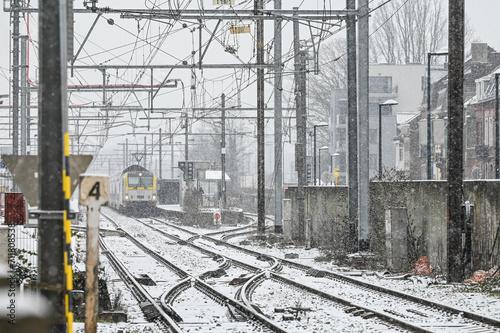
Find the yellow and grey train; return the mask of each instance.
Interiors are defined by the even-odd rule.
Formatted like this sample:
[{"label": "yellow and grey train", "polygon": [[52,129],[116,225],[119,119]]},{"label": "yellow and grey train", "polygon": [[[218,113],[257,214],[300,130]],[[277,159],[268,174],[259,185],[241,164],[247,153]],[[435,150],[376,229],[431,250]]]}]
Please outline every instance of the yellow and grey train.
[{"label": "yellow and grey train", "polygon": [[110,197],[108,205],[117,210],[126,214],[135,215],[140,215],[152,213],[158,202],[157,185],[157,180],[156,175],[139,165],[131,165],[121,172],[110,177]]}]

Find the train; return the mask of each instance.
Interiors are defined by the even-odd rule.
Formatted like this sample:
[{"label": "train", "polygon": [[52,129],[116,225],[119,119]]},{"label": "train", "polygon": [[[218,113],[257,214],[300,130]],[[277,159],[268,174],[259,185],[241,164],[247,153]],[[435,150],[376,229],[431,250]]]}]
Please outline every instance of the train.
[{"label": "train", "polygon": [[129,215],[142,215],[152,213],[156,207],[158,201],[157,184],[157,179],[154,173],[139,165],[132,165],[120,172],[115,174],[110,177],[110,185],[109,206],[119,211]]}]

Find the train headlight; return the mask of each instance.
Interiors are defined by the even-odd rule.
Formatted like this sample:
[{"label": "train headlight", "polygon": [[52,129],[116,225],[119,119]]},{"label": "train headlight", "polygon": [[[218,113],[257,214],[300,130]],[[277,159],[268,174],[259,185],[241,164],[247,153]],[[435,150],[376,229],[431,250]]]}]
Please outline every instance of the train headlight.
[{"label": "train headlight", "polygon": [[152,195],[152,200],[155,201],[157,200],[157,195],[155,194]]},{"label": "train headlight", "polygon": [[124,195],[124,200],[129,200],[129,195],[127,194]]}]

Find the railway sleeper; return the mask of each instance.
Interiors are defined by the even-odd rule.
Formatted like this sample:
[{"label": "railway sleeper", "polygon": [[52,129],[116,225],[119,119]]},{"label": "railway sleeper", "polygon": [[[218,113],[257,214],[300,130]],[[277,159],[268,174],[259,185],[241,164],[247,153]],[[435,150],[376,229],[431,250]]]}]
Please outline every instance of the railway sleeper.
[{"label": "railway sleeper", "polygon": [[325,277],[326,275],[325,271],[314,269],[310,269],[306,271],[306,275],[319,278],[321,277]]},{"label": "railway sleeper", "polygon": [[227,274],[225,270],[221,268],[218,269],[213,271],[209,271],[202,274],[200,277],[201,280],[206,280],[210,278],[219,278],[223,276],[227,276]]},{"label": "railway sleeper", "polygon": [[244,315],[239,312],[235,307],[229,304],[226,304],[228,309],[227,315],[228,315],[229,320],[233,321],[234,322],[244,322],[248,321],[248,318]]},{"label": "railway sleeper", "polygon": [[364,319],[368,319],[372,318],[376,316],[376,314],[372,312],[366,312],[362,314],[361,313],[361,317]]},{"label": "railway sleeper", "polygon": [[359,310],[356,310],[352,312],[351,311],[351,315],[356,316],[361,316],[366,313],[366,311],[362,309],[357,309]]},{"label": "railway sleeper", "polygon": [[408,317],[403,314],[390,309],[384,309],[384,311],[393,315],[398,316],[403,318],[407,318]]},{"label": "railway sleeper", "polygon": [[141,274],[137,277],[135,277],[136,281],[141,284],[143,285],[150,286],[156,286],[156,283],[152,280],[150,276],[146,274]]},{"label": "railway sleeper", "polygon": [[145,317],[147,321],[151,321],[150,322],[159,317],[160,317],[160,314],[153,304],[148,301],[147,301],[139,303],[139,306],[144,314]]},{"label": "railway sleeper", "polygon": [[428,317],[428,315],[420,311],[412,309],[407,309],[407,311],[413,313],[424,317]]},{"label": "railway sleeper", "polygon": [[343,312],[347,313],[351,313],[359,309],[356,307],[349,307],[343,310],[345,311]]}]

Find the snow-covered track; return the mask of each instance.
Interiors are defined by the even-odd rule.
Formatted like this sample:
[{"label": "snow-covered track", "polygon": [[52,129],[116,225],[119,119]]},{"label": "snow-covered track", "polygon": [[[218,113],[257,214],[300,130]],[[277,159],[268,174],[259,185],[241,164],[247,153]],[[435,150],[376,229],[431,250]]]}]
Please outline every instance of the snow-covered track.
[{"label": "snow-covered track", "polygon": [[141,307],[145,313],[147,319],[157,324],[157,325],[162,332],[181,333],[182,331],[171,317],[165,313],[161,307],[156,302],[127,269],[123,264],[106,245],[101,236],[99,242],[99,243],[103,253],[106,255],[111,265],[124,282],[129,288]]},{"label": "snow-covered track", "polygon": [[[296,282],[274,273],[270,274],[273,279],[293,285],[298,288],[331,300],[337,299],[341,303],[349,305],[349,310],[357,315],[361,313],[375,315],[381,319],[400,323],[399,325],[413,331],[431,332],[439,331],[444,327],[449,330],[452,325],[461,332],[489,332],[500,328],[500,321],[491,318],[458,308],[382,287],[353,278],[349,276],[325,270],[321,270],[289,260],[274,258],[281,264],[309,275],[326,278],[332,281],[333,285],[323,290],[312,288],[305,284]],[[358,293],[369,293],[390,299],[396,304],[400,304],[406,311],[399,311],[389,307],[381,310],[367,306],[355,299],[339,298],[333,295],[337,289],[354,288],[359,289]],[[210,237],[205,234],[200,236],[193,236],[192,239],[203,239],[208,240],[219,246],[223,245],[234,250],[257,257],[275,258],[270,255],[248,249]],[[433,323],[426,319],[424,324],[418,324],[419,319],[425,311],[431,311],[437,320]],[[454,318],[454,324],[447,324],[449,318]],[[413,321],[408,319],[411,315],[413,315]],[[260,281],[256,276],[254,281]],[[255,286],[250,289],[255,291]]]},{"label": "snow-covered track", "polygon": [[[237,324],[237,327],[243,331],[255,330],[258,327],[259,332],[286,332],[267,318],[257,313],[253,309],[245,307],[245,305],[222,293],[203,281],[203,278],[209,277],[211,272],[207,272],[197,277],[191,275],[164,258],[155,251],[149,248],[139,240],[122,229],[121,233],[124,237],[154,259],[176,273],[182,280],[163,294],[161,298],[161,306],[142,288],[146,294],[138,298],[139,304],[146,304],[145,298],[147,298],[147,304],[154,303],[154,309],[149,312],[153,314],[147,319],[156,320],[156,315],[158,308],[178,326],[180,331],[189,330],[189,323],[184,323],[183,317],[181,311],[177,310],[173,303],[185,293],[189,292],[194,288],[206,297],[220,306],[221,310],[217,310],[212,307],[211,311],[219,313],[216,317],[221,317],[220,313],[231,313],[230,317],[234,317],[245,318],[245,321]],[[216,255],[209,251],[201,251],[202,254],[211,254],[218,264],[220,269],[228,268],[230,263],[227,259],[219,255]],[[126,273],[121,272],[120,277],[127,276],[127,282],[134,281],[133,286],[138,283],[130,272]],[[118,262],[116,266],[122,270],[126,270],[125,266],[113,255],[111,255],[115,258],[114,262]],[[107,247],[102,250],[111,254],[110,248]],[[209,329],[213,323],[205,323]],[[112,221],[118,226],[109,216],[102,215]],[[198,324],[201,327],[205,326],[202,322]],[[106,246],[102,240],[102,246]]]}]

